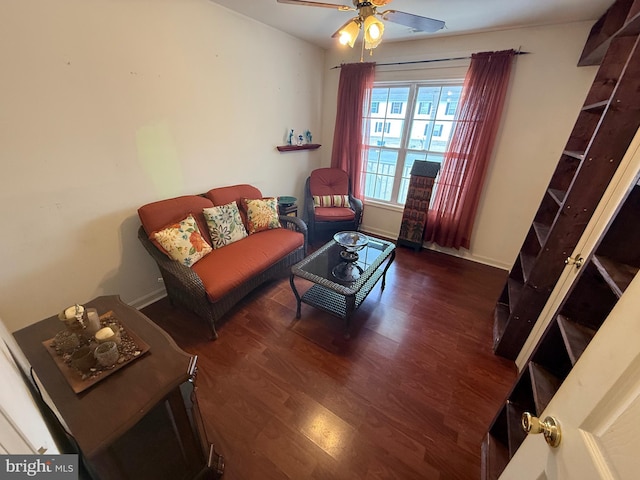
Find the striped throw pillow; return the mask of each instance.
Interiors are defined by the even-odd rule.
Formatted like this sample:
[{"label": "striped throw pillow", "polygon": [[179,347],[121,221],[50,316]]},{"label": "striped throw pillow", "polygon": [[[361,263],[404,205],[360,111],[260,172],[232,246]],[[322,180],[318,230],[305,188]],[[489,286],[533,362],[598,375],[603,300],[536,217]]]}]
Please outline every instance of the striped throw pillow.
[{"label": "striped throw pillow", "polygon": [[349,195],[333,195],[317,196],[313,196],[314,203],[314,207],[343,207],[350,208]]}]

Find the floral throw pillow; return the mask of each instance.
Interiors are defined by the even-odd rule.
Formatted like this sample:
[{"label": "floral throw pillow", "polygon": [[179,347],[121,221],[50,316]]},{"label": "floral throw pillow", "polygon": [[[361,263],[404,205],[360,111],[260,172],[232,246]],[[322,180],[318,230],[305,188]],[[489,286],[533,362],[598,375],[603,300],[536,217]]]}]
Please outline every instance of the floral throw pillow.
[{"label": "floral throw pillow", "polygon": [[247,214],[248,232],[250,235],[267,229],[282,228],[278,218],[277,198],[265,198],[263,199],[243,199],[242,201]]},{"label": "floral throw pillow", "polygon": [[314,194],[313,199],[314,203],[314,207],[343,207],[350,208],[349,195],[335,195],[315,196]]},{"label": "floral throw pillow", "polygon": [[211,247],[204,239],[200,233],[196,222],[193,216],[189,215],[188,217],[177,223],[170,225],[163,229],[152,234],[152,238],[158,242],[172,259],[180,262],[186,266],[190,267],[206,255],[212,251]]},{"label": "floral throw pillow", "polygon": [[228,204],[203,209],[203,213],[207,223],[214,249],[220,248],[242,239],[248,236],[247,232],[243,224],[237,204],[234,201]]}]

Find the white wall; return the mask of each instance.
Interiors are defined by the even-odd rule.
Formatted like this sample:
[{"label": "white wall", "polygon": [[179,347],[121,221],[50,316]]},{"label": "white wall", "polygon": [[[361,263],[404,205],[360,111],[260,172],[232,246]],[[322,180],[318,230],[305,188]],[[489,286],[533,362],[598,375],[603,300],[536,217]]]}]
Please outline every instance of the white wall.
[{"label": "white wall", "polygon": [[[500,129],[481,200],[469,251],[447,251],[454,254],[507,269],[511,267],[528,229],[596,72],[597,67],[576,67],[577,62],[592,24],[585,22],[545,27],[527,28],[460,36],[437,37],[425,40],[397,43],[382,43],[370,58],[367,54],[364,60],[382,63],[465,56],[475,52],[519,48],[532,54],[517,56]],[[327,54],[326,65],[323,120],[324,142],[330,144],[333,136],[336,107],[335,101],[340,71],[331,67],[339,64],[359,61],[360,51],[358,43],[353,50],[335,49]],[[377,67],[376,80],[418,80],[463,78],[469,62],[417,64],[409,67]],[[368,204],[365,208],[363,230],[397,239],[402,214],[400,211]],[[322,165],[330,166],[330,149],[322,151]]]},{"label": "white wall", "polygon": [[[212,187],[246,182],[257,185],[265,195],[289,194],[301,198],[304,180],[311,169],[330,162],[339,70],[329,67],[358,59],[359,51],[333,51],[326,55],[323,50],[236,14],[206,0],[56,0],[6,0],[0,3],[0,55],[4,66],[0,81],[0,217],[7,228],[0,242],[0,314],[11,331],[51,315],[71,303],[84,302],[102,294],[120,294],[124,301],[138,306],[158,295],[157,268],[135,238],[139,223],[135,209],[145,203],[181,194],[199,193]],[[378,62],[432,58],[522,46],[533,54],[518,57],[506,110],[470,250],[462,255],[507,268],[512,264],[596,69],[574,67],[591,25],[583,23],[398,43],[382,43],[371,59]],[[397,79],[464,76],[465,64],[443,69],[440,63],[436,68],[378,69],[379,79]],[[364,229],[393,237],[397,235],[401,213],[367,205]],[[310,129],[322,149],[282,154],[275,150],[289,128]]]},{"label": "white wall", "polygon": [[320,144],[324,50],[242,17],[206,0],[3,0],[0,4],[0,18],[2,73],[0,77],[0,218],[5,228],[0,241],[0,314],[11,331],[52,315],[70,304],[105,294],[120,294],[124,302],[140,305],[158,293],[157,268],[135,237],[139,224],[136,209],[145,203],[177,195],[203,192],[213,187],[241,183],[253,183],[266,195],[294,195],[301,198],[304,179],[320,162],[320,150],[280,154],[274,147],[282,143],[287,128],[310,129]]}]

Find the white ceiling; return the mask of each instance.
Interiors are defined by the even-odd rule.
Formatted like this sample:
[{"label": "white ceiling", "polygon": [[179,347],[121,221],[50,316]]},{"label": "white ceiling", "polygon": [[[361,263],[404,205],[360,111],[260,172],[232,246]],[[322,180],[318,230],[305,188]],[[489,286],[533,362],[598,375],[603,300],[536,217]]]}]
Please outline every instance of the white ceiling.
[{"label": "white ceiling", "polygon": [[[597,20],[613,2],[613,0],[393,0],[389,5],[378,8],[379,12],[389,9],[397,10],[446,21],[446,28],[434,34],[414,33],[407,27],[385,22],[384,42],[426,38],[430,36],[453,35],[526,26],[537,26],[591,20]],[[329,48],[338,41],[330,36],[348,20],[354,16],[354,12],[342,12],[334,9],[276,3],[276,0],[210,0],[215,3],[271,26],[277,29],[324,48]],[[352,6],[352,0],[320,0],[330,3]]]}]

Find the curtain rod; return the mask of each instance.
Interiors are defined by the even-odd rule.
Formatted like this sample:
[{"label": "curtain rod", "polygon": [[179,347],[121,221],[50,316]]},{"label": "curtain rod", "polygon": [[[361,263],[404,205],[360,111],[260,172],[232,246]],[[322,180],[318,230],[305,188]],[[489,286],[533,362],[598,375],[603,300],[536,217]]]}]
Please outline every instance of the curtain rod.
[{"label": "curtain rod", "polygon": [[[403,65],[425,63],[439,62],[448,61],[463,60],[473,58],[470,56],[465,56],[463,57],[455,57],[436,59],[427,60],[409,61],[402,62],[380,63],[376,63],[376,67],[382,66]],[[517,50],[514,55],[522,55],[529,54],[532,52],[522,51]],[[341,68],[341,65],[331,67],[331,69],[337,69]]]}]

